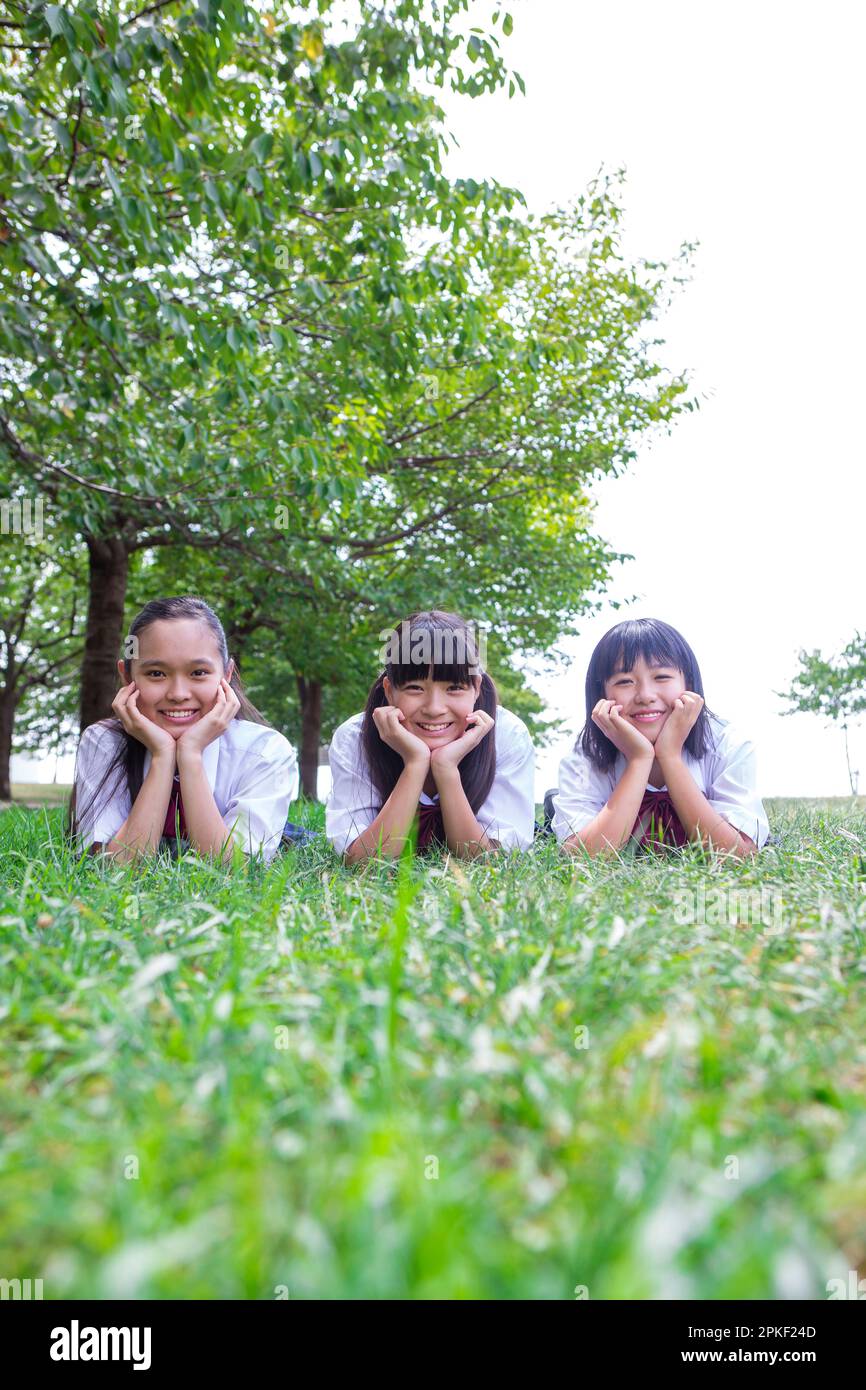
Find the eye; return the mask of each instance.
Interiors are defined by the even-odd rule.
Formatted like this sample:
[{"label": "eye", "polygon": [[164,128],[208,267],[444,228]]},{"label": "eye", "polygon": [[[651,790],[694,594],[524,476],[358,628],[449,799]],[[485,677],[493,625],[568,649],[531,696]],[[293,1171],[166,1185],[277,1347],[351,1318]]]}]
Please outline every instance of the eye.
[{"label": "eye", "polygon": [[192,672],[193,676],[199,676],[197,675],[207,676],[211,674],[209,670],[204,668],[200,668]]},{"label": "eye", "polygon": [[153,668],[143,673],[147,678],[156,678],[164,674],[159,668]]}]

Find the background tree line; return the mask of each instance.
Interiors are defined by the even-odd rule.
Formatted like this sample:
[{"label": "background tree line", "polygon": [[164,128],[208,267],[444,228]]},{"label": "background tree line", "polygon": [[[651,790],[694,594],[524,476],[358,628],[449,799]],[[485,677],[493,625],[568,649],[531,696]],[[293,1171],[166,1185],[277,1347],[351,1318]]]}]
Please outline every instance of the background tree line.
[{"label": "background tree line", "polygon": [[689,244],[670,262],[628,261],[619,251],[622,174],[601,174],[567,207],[532,216],[518,191],[484,179],[449,179],[442,170],[446,135],[437,87],[473,95],[523,85],[502,56],[512,19],[500,8],[480,27],[471,0],[359,0],[351,29],[337,25],[334,0],[259,9],[240,0],[171,0],[146,6],[85,0],[80,4],[7,3],[0,35],[0,492],[7,500],[45,499],[44,538],[8,530],[0,539],[4,580],[0,626],[0,797],[7,795],[9,750],[71,746],[79,729],[109,713],[126,622],[145,599],[166,592],[198,591],[218,609],[255,701],[300,746],[304,791],[314,795],[318,745],[338,721],[357,709],[374,674],[379,632],[415,607],[450,606],[491,627],[491,666],[507,700],[543,736],[542,702],[515,662],[548,659],[603,592],[616,556],[592,530],[592,479],[624,469],[644,437],[693,407],[686,378],[660,367],[651,325],[689,269]]}]

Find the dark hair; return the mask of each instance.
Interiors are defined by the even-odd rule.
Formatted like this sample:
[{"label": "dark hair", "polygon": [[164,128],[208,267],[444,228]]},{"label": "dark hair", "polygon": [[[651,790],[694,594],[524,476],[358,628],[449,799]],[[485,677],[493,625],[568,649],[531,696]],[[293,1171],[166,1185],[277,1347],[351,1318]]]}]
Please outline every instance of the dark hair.
[{"label": "dark hair", "polygon": [[[68,837],[77,836],[81,822],[93,808],[97,798],[109,798],[125,785],[129,793],[130,803],[134,803],[141,789],[146,747],[127,732],[119,720],[110,718],[98,722],[119,734],[117,750],[108,767],[102,784],[84,807],[77,807],[77,785],[73,786],[68,812],[66,830]],[[137,637],[154,622],[163,620],[192,619],[200,620],[207,626],[216,642],[224,669],[228,666],[229,654],[224,630],[218,617],[203,599],[192,596],[181,596],[149,601],[130,623],[128,637]],[[241,705],[235,717],[267,726],[267,721],[248,699],[235,665],[229,683]],[[124,653],[124,667],[127,684],[131,675],[131,659]]]},{"label": "dark hair", "polygon": [[[657,619],[635,619],[621,622],[608,631],[597,644],[590,660],[585,683],[586,722],[577,740],[583,751],[597,769],[607,771],[616,761],[620,751],[592,720],[592,711],[604,694],[604,684],[617,670],[632,670],[639,655],[649,664],[668,665],[682,671],[687,689],[703,697],[703,685],[697,660],[690,646],[675,628]],[[694,758],[699,759],[713,746],[709,718],[718,718],[704,705],[696,722],[687,736],[684,747]]]},{"label": "dark hair", "polygon": [[[382,672],[371,687],[364,712],[361,740],[374,784],[385,804],[405,766],[400,754],[383,742],[373,717],[373,710],[388,703],[383,686],[385,675],[396,688],[422,678],[467,685],[480,673],[481,683],[473,708],[485,710],[495,721],[498,699],[493,679],[481,669],[472,628],[462,617],[438,609],[411,614],[389,637],[389,657]],[[496,767],[494,729],[460,761],[459,770],[463,789],[474,814],[487,798],[494,779]]]}]

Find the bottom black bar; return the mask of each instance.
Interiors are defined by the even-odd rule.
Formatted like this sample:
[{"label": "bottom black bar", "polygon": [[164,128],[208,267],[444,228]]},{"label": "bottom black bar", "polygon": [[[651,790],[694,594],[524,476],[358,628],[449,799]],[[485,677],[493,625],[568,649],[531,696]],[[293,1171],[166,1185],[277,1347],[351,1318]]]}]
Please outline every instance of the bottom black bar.
[{"label": "bottom black bar", "polygon": [[[698,1372],[709,1367],[761,1366],[774,1369],[807,1367],[823,1375],[856,1363],[866,1328],[861,1299],[822,1302],[593,1302],[587,1299],[558,1304],[505,1303],[508,1320],[499,1339],[494,1327],[462,1322],[480,1303],[468,1300],[455,1306],[401,1303],[400,1320],[395,1327],[392,1305],[373,1302],[122,1302],[47,1302],[11,1300],[0,1301],[0,1325],[7,1354],[14,1344],[16,1365],[62,1380],[75,1375],[161,1374],[178,1371],[225,1373],[228,1363],[242,1363],[253,1369],[297,1367],[294,1354],[323,1358],[331,1374],[342,1350],[355,1371],[361,1358],[369,1372],[375,1361],[385,1370],[389,1363],[388,1350],[404,1341],[408,1306],[422,1339],[424,1369],[428,1374],[439,1352],[445,1372],[453,1365],[454,1349],[447,1332],[463,1332],[459,1361],[463,1368],[472,1357],[487,1367],[518,1350],[547,1367],[556,1353],[587,1368],[589,1354],[612,1371],[666,1372],[676,1367]],[[514,1317],[545,1323],[542,1345]],[[309,1340],[319,1318],[327,1337],[321,1342]],[[564,1338],[560,1347],[550,1343],[558,1333]],[[351,1337],[356,1320],[361,1340]]]}]

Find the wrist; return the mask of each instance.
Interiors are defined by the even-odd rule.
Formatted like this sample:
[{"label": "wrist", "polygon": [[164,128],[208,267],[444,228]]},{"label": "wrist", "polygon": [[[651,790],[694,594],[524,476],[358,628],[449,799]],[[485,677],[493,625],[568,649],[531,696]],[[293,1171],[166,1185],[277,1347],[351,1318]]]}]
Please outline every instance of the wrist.
[{"label": "wrist", "polygon": [[176,751],[177,767],[183,765],[188,767],[198,764],[200,765],[202,761],[202,750],[196,746],[190,745],[185,748],[182,746],[183,740],[178,741]]},{"label": "wrist", "polygon": [[676,749],[664,750],[656,752],[656,757],[661,767],[667,766],[681,762],[682,758],[682,747]]},{"label": "wrist", "polygon": [[424,754],[404,758],[404,769],[415,774],[422,774],[425,776],[430,767],[431,761],[429,751]]},{"label": "wrist", "polygon": [[654,759],[654,752],[650,749],[647,753],[642,752],[636,753],[627,757],[627,764],[632,765],[651,767]]},{"label": "wrist", "polygon": [[431,758],[431,769],[434,780],[438,786],[449,782],[453,783],[461,780],[460,775],[459,764],[444,762],[440,762],[435,758]]}]

